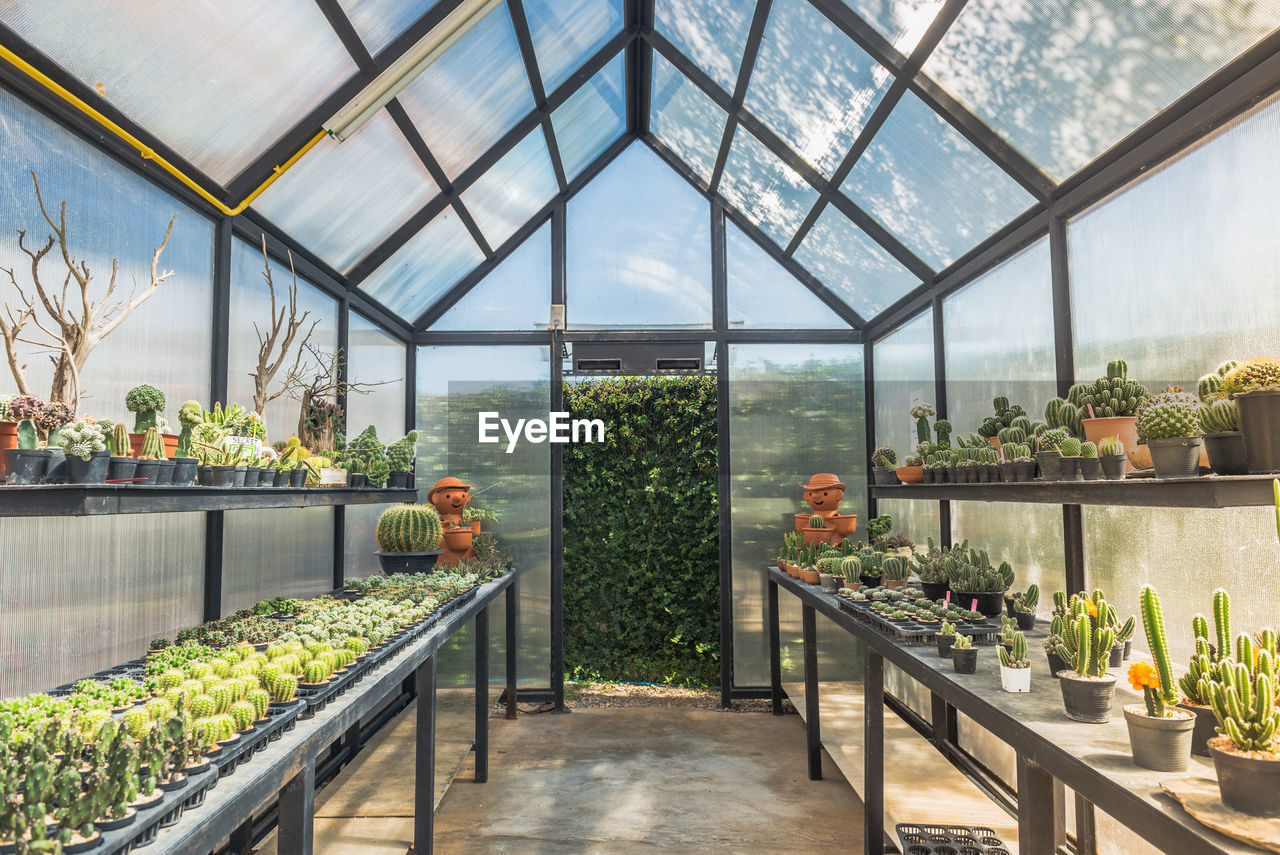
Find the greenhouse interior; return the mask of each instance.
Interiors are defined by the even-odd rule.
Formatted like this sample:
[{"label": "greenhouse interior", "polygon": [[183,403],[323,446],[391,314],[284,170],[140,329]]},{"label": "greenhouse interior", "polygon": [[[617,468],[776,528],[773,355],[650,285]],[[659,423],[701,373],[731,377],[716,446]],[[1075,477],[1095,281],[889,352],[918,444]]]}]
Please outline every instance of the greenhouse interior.
[{"label": "greenhouse interior", "polygon": [[960,855],[1280,853],[1280,0],[262,0],[252,3],[0,3],[0,436],[0,855],[753,852]]}]

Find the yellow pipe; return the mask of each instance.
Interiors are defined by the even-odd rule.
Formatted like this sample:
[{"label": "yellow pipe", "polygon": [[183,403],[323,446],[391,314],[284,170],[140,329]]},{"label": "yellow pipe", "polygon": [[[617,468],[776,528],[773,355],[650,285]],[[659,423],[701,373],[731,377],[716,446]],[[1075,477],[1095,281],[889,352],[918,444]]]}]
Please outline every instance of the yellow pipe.
[{"label": "yellow pipe", "polygon": [[274,167],[271,175],[234,208],[229,207],[152,149],[99,111],[6,47],[0,44],[0,56],[7,61],[136,149],[143,158],[152,161],[227,216],[236,216],[242,212],[281,175],[296,163],[305,153],[326,136],[326,132],[322,129],[281,165]]}]

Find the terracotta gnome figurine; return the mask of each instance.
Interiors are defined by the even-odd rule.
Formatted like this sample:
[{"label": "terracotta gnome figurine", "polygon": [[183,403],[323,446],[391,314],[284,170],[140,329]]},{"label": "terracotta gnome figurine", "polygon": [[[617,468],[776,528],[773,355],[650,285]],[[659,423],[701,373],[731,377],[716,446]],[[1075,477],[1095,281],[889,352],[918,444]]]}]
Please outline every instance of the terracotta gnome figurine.
[{"label": "terracotta gnome figurine", "polygon": [[456,565],[461,559],[476,557],[472,546],[473,534],[471,526],[463,522],[462,513],[471,501],[470,486],[456,477],[448,476],[437,481],[427,495],[427,501],[437,509],[443,526],[442,553],[437,563],[446,566]]},{"label": "terracotta gnome figurine", "polygon": [[856,529],[857,514],[841,515],[838,510],[847,486],[832,473],[819,473],[812,476],[802,488],[805,501],[811,506],[811,511],[795,515],[796,530],[800,532],[817,531],[810,528],[811,517],[816,514],[824,519],[823,534],[806,535],[806,542],[812,539],[838,546],[846,537],[852,535]]}]

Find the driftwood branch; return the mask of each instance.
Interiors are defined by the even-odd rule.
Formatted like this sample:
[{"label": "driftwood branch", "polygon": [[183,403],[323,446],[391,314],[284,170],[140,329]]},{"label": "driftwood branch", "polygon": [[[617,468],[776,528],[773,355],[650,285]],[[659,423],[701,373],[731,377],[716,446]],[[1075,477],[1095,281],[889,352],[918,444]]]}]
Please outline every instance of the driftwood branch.
[{"label": "driftwood branch", "polygon": [[[288,253],[291,281],[287,289],[288,304],[284,305],[278,301],[264,234],[261,239],[264,264],[263,277],[268,289],[270,304],[270,325],[265,332],[255,323],[254,327],[259,343],[257,366],[250,376],[254,379],[254,404],[256,413],[263,414],[267,403],[280,397],[300,381],[306,347],[320,320],[313,321],[299,340],[298,336],[306,325],[310,312],[304,310],[300,315],[297,300],[298,284],[292,254]],[[278,388],[272,391],[271,386],[279,372],[292,354],[293,360]]]}]

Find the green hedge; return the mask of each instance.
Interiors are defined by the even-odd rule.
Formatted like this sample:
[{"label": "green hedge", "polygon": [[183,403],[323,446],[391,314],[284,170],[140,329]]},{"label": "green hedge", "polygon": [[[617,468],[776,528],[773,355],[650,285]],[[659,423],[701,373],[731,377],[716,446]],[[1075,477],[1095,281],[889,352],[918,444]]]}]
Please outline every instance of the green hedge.
[{"label": "green hedge", "polygon": [[602,419],[607,427],[606,443],[566,445],[564,469],[565,667],[572,678],[711,685],[719,683],[719,620],[716,385],[714,377],[608,379],[565,385],[565,408],[573,418]]}]

